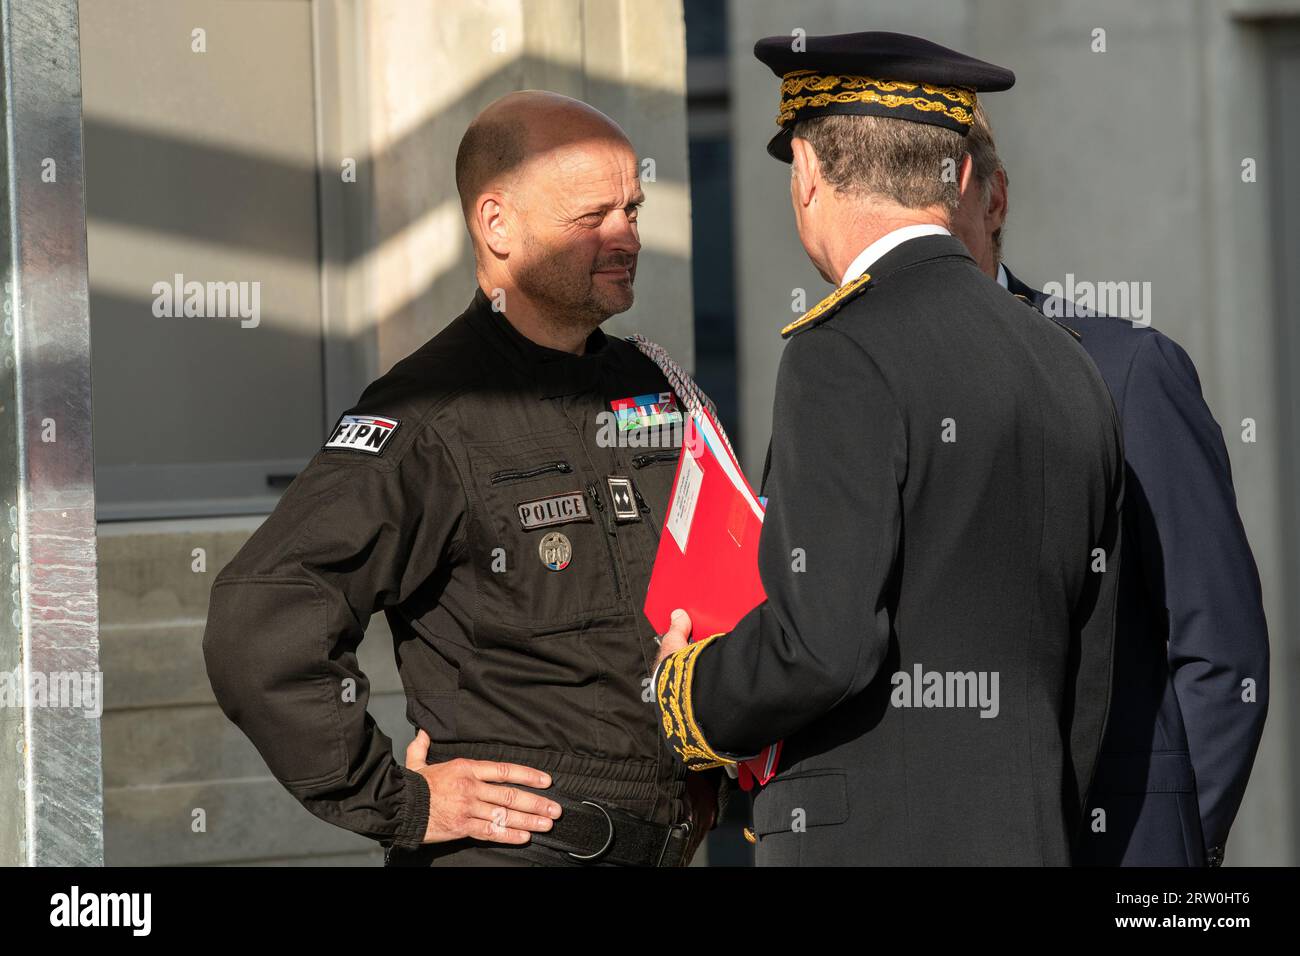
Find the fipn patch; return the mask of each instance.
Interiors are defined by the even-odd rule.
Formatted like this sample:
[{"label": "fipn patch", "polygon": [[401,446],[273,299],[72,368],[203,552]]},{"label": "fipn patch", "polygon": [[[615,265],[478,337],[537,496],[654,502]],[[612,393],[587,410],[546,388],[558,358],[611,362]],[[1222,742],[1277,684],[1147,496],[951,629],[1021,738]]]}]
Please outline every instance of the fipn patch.
[{"label": "fipn patch", "polygon": [[331,437],[324,445],[324,449],[357,451],[376,455],[380,454],[399,425],[401,420],[377,416],[344,415],[337,424]]}]

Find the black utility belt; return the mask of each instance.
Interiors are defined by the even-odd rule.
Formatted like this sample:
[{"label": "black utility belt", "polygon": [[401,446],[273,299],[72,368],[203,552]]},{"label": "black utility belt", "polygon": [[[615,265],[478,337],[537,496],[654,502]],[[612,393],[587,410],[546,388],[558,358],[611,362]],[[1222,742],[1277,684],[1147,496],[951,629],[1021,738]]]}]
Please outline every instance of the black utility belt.
[{"label": "black utility belt", "polygon": [[690,821],[672,825],[656,824],[601,801],[548,789],[532,791],[561,805],[563,812],[549,831],[532,833],[531,843],[560,852],[581,863],[609,863],[626,866],[683,867],[691,835]]}]

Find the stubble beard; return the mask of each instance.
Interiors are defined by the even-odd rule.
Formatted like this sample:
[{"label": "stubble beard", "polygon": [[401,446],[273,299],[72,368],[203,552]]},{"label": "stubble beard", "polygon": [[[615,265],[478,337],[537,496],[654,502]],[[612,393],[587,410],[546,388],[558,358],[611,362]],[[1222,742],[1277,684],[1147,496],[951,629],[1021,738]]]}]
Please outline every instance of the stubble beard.
[{"label": "stubble beard", "polygon": [[611,316],[628,310],[633,303],[634,296],[631,284],[603,290],[596,280],[593,270],[626,264],[635,276],[635,260],[630,257],[619,257],[595,263],[591,268],[573,263],[571,255],[565,249],[545,249],[530,236],[525,240],[530,262],[516,274],[515,280],[520,291],[545,308],[553,325],[560,329],[591,333]]}]

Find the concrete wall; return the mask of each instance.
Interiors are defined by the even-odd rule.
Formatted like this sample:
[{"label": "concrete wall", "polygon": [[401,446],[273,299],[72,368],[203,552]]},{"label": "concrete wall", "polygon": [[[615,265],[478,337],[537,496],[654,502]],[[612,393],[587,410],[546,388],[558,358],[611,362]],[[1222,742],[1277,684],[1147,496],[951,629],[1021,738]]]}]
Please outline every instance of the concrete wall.
[{"label": "concrete wall", "polygon": [[[266,415],[268,381],[294,394],[319,396],[323,387],[319,348],[321,305],[311,2],[221,4],[198,0],[124,0],[80,5],[88,251],[91,291],[97,511],[102,520],[230,512],[240,506],[272,507],[265,475],[292,473],[318,448],[323,425],[319,400],[280,404],[274,416]],[[257,283],[259,310],[256,326],[245,328],[238,319],[154,314],[154,284],[180,274],[188,281]],[[151,408],[149,428],[141,428],[141,408]]]},{"label": "concrete wall", "polygon": [[[830,291],[808,264],[794,231],[788,193],[789,168],[768,158],[762,146],[773,132],[779,83],[751,54],[755,39],[801,28],[812,34],[873,29],[916,34],[1016,70],[1016,88],[983,97],[1010,175],[1010,213],[1004,259],[1027,282],[1063,281],[1067,272],[1092,280],[1140,280],[1152,282],[1153,324],[1182,343],[1198,366],[1206,397],[1227,439],[1241,511],[1260,569],[1273,645],[1271,705],[1267,728],[1250,787],[1229,844],[1228,863],[1295,864],[1300,806],[1295,795],[1295,674],[1297,621],[1286,594],[1300,576],[1288,556],[1286,518],[1295,487],[1286,483],[1285,384],[1277,380],[1274,358],[1281,346],[1281,313],[1273,299],[1271,177],[1292,173],[1267,167],[1270,122],[1297,121],[1294,108],[1271,112],[1264,80],[1264,42],[1276,22],[1255,19],[1265,13],[1300,18],[1300,2],[1099,1],[1086,4],[1029,0],[920,0],[904,5],[882,1],[807,0],[799,5],[731,0],[731,23],[742,422],[748,470],[761,469],[771,423],[773,383],[782,345],[777,330],[791,318],[792,289],[806,288],[809,306]],[[1258,443],[1242,443],[1240,422],[1249,416],[1262,424]],[[1259,183],[1241,183],[1241,158],[1260,159]],[[1091,53],[1092,29],[1106,29],[1107,52]]]},{"label": "concrete wall", "polygon": [[[102,720],[105,835],[105,862],[109,865],[260,864],[381,864],[382,853],[373,842],[317,820],[270,777],[257,751],[215,705],[200,650],[212,580],[261,520],[255,517],[163,522],[107,523],[99,527],[99,586],[105,710]],[[405,748],[404,696],[392,661],[391,639],[383,615],[374,617],[358,657],[371,682],[370,713]],[[194,549],[203,549],[204,568],[196,571]]]}]

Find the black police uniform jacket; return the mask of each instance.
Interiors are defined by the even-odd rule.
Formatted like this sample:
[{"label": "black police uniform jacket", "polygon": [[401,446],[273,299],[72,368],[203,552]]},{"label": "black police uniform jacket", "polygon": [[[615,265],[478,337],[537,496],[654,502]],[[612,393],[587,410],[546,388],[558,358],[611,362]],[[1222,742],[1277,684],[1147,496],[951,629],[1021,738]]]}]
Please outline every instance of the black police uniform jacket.
[{"label": "black police uniform jacket", "polygon": [[[367,440],[328,442],[288,487],[278,505],[214,581],[203,650],[218,704],[256,746],[273,774],[306,808],[324,820],[401,849],[418,846],[427,823],[429,795],[424,779],[395,760],[390,741],[367,712],[368,684],[355,655],[373,611],[384,610],[391,628],[410,721],[432,737],[430,759],[502,759],[547,770],[558,791],[600,799],[662,824],[682,819],[685,771],[665,746],[646,684],[657,649],[655,633],[641,611],[678,452],[672,448],[609,447],[611,401],[670,391],[658,367],[628,343],[594,331],[582,357],[541,347],[519,334],[480,291],[464,314],[367,388],[348,414],[370,422]],[[607,477],[631,478],[636,518],[616,522]],[[672,437],[667,429],[629,430],[628,442]],[[570,546],[540,554],[540,540],[556,531]]]},{"label": "black police uniform jacket", "polygon": [[982,274],[959,241],[947,235],[906,240],[869,268],[870,279],[847,284],[791,335],[779,367],[765,491],[769,498],[758,554],[766,599],[729,633],[693,644],[664,661],[657,689],[670,743],[694,767],[751,755],[772,741],[785,739],[779,773],[753,799],[757,864],[1065,865],[1100,748],[1109,693],[1122,495],[1122,446],[1114,406],[1095,367],[1071,335]]},{"label": "black police uniform jacket", "polygon": [[1245,791],[1267,714],[1269,646],[1258,571],[1238,512],[1227,451],[1221,431],[1204,400],[1195,367],[1182,347],[1152,327],[1076,310],[1064,314],[1065,303],[1025,285],[1008,271],[1008,288],[1075,329],[1111,391],[1122,423],[1125,451],[1124,555],[1116,620],[1115,669],[1110,716],[1076,863],[1093,865],[1196,866],[1221,863],[1228,833]]}]

